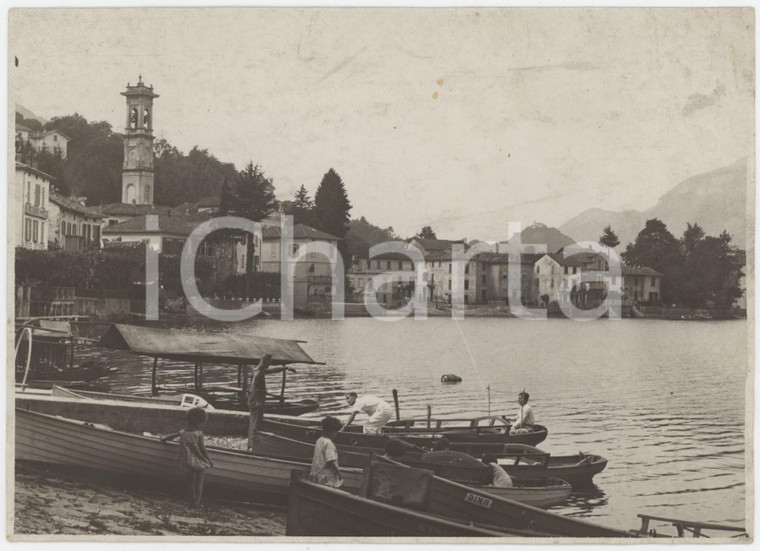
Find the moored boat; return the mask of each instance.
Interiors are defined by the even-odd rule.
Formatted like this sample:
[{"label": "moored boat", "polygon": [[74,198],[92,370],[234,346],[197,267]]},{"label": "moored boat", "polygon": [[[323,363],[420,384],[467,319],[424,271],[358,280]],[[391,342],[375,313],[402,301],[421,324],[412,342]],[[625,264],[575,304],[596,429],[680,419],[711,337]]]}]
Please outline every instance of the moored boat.
[{"label": "moored boat", "polygon": [[[153,365],[151,383],[151,396],[157,396],[164,391],[172,395],[189,391],[202,397],[217,408],[248,411],[246,400],[249,387],[248,378],[248,366],[255,364],[268,353],[272,358],[273,371],[282,373],[280,394],[268,394],[266,412],[281,415],[299,415],[318,409],[318,401],[310,399],[295,401],[285,396],[287,371],[296,371],[289,365],[296,364],[320,365],[299,346],[302,341],[261,337],[194,332],[119,324],[113,324],[98,341],[99,346],[153,358]],[[193,366],[194,383],[191,388],[171,383],[160,386],[158,380],[159,359],[186,363]],[[235,381],[223,382],[208,382],[204,380],[204,364],[229,366],[236,371],[237,377]]]},{"label": "moored boat", "polygon": [[[112,473],[138,480],[143,479],[176,482],[179,488],[183,481],[183,474],[179,469],[177,461],[177,443],[162,443],[158,437],[133,434],[112,430],[105,426],[15,409],[15,459],[74,466]],[[225,496],[231,495],[252,501],[260,501],[264,499],[281,500],[287,495],[291,471],[300,470],[308,473],[311,463],[263,457],[240,451],[208,447],[208,452],[215,466],[206,471],[206,484],[209,488],[223,491]],[[345,489],[356,492],[360,490],[362,473],[360,469],[342,468]]]},{"label": "moored boat", "polygon": [[[308,481],[294,473],[290,489],[286,530],[287,536],[419,537],[503,537],[523,535],[542,536],[535,532],[475,526],[463,521],[427,512],[424,497],[416,500],[414,495],[400,506],[397,498],[395,502],[384,501],[377,493],[359,496]],[[414,493],[423,497],[426,489],[431,483],[424,470],[421,477],[417,475],[414,485],[406,484],[407,495]]]},{"label": "moored boat", "polygon": [[[512,488],[500,488],[489,485],[491,469],[479,460],[461,453],[438,452],[428,453],[410,447],[401,456],[393,457],[394,461],[411,467],[429,470],[439,477],[467,485],[487,493],[536,507],[547,508],[564,503],[573,489],[566,481],[555,478],[539,477],[535,479],[516,480]],[[256,453],[272,457],[285,457],[309,461],[314,454],[314,444],[295,440],[271,433],[261,433],[255,447]],[[376,452],[371,449],[338,445],[339,461],[342,466],[361,468],[367,464],[370,455]],[[443,453],[449,461],[427,461],[426,457],[440,456]]]},{"label": "moored boat", "polygon": [[[383,450],[390,437],[398,438],[416,445],[431,448],[435,446],[436,442],[444,438],[449,441],[452,450],[465,450],[469,453],[476,454],[501,451],[505,443],[510,442],[508,433],[488,430],[483,427],[442,429],[392,430],[380,435],[364,433],[361,425],[354,424],[346,427],[339,433],[335,441],[340,444]],[[322,432],[318,421],[311,419],[281,419],[265,418],[262,426],[263,430],[295,439],[314,443]],[[521,442],[531,437],[535,440],[541,441],[546,438],[547,430],[542,426],[537,426],[537,432],[518,435]]]}]

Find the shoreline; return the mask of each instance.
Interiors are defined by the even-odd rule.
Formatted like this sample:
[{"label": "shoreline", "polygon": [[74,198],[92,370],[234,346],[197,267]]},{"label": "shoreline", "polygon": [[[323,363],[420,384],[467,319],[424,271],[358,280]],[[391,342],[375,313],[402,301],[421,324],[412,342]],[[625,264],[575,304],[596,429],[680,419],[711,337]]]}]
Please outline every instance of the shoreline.
[{"label": "shoreline", "polygon": [[16,461],[13,528],[8,527],[10,533],[16,536],[35,535],[79,536],[94,535],[162,536],[285,536],[286,507],[258,505],[213,497],[204,498],[203,509],[193,510],[180,496],[181,489],[157,487],[153,484],[138,487],[123,480],[117,475],[84,473],[72,468],[21,461]]}]

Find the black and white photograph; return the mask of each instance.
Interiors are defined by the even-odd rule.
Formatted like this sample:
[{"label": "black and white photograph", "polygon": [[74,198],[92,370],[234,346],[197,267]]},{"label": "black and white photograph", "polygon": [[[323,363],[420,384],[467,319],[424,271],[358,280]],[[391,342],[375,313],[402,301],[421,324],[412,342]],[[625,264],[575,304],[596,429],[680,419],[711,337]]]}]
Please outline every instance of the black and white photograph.
[{"label": "black and white photograph", "polygon": [[233,542],[320,544],[333,543],[752,543],[754,535],[754,456],[755,10],[751,7],[249,7],[17,8],[7,11],[7,324],[6,535],[11,541]]}]

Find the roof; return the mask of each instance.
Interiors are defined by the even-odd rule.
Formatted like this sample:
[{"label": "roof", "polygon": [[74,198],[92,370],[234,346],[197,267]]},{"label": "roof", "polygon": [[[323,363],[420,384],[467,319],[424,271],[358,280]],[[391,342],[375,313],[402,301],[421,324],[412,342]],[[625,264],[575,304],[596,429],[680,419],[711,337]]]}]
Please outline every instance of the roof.
[{"label": "roof", "polygon": [[623,276],[643,276],[662,277],[662,274],[651,268],[643,266],[628,266],[624,265],[622,268],[622,272]]},{"label": "roof", "polygon": [[221,196],[206,196],[197,201],[197,206],[201,208],[208,207],[219,207],[221,202]]},{"label": "roof", "polygon": [[101,338],[98,344],[102,347],[119,350],[125,350],[135,354],[192,362],[212,362],[237,364],[258,362],[265,354],[271,354],[274,364],[304,363],[317,364],[300,346],[301,341],[250,336],[246,336],[167,329],[129,325],[114,324]]},{"label": "roof", "polygon": [[158,206],[147,204],[113,203],[104,205],[100,209],[103,214],[108,215],[125,215],[138,216],[148,214],[158,214],[167,212],[172,209],[167,206]]},{"label": "roof", "polygon": [[47,131],[43,132],[36,136],[37,138],[41,138],[54,133],[57,133],[69,141],[71,138],[61,131],[57,129],[52,129]]},{"label": "roof", "polygon": [[81,204],[78,200],[62,196],[56,193],[50,193],[50,201],[65,209],[73,211],[84,216],[96,218],[103,218],[103,215],[96,209]]},{"label": "roof", "polygon": [[16,162],[16,170],[24,170],[39,177],[44,178],[50,181],[54,181],[57,179],[50,175],[28,165],[22,163]]},{"label": "roof", "polygon": [[463,244],[466,246],[465,242],[461,240],[449,240],[431,239],[413,238],[412,240],[417,242],[428,252],[450,250],[454,244]]},{"label": "roof", "polygon": [[169,234],[181,236],[188,236],[202,223],[209,219],[208,214],[204,214],[158,213],[158,224],[156,229],[147,230],[147,215],[143,216],[139,216],[119,223],[108,226],[103,229],[103,235],[109,235],[129,233],[138,233],[143,234],[148,233]]},{"label": "roof", "polygon": [[20,123],[15,123],[15,129],[18,133],[18,131],[32,132],[34,131],[30,128]]},{"label": "roof", "polygon": [[[343,239],[338,237],[303,224],[296,224],[293,228],[293,237],[301,239],[341,240]],[[281,236],[281,228],[278,226],[265,226],[262,230],[262,235],[264,239],[271,238],[279,239]]]}]

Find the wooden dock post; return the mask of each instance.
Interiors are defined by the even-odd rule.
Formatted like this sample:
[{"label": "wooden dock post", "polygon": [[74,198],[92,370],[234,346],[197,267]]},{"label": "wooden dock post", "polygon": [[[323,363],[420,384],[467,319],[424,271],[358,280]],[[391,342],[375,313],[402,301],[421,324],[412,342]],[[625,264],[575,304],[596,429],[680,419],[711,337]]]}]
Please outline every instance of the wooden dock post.
[{"label": "wooden dock post", "polygon": [[397,389],[392,389],[392,393],[394,401],[395,410],[397,422],[398,421],[400,420],[400,414],[398,397],[398,393]]}]

